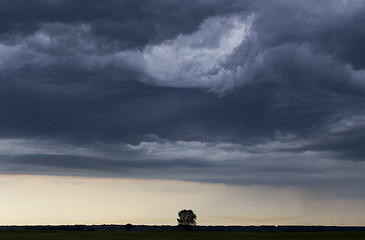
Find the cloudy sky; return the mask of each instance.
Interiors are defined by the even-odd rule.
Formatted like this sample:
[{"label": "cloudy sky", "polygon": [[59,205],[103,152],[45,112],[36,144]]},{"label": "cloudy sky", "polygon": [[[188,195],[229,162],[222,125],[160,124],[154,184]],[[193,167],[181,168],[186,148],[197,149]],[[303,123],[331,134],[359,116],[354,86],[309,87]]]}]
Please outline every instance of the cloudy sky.
[{"label": "cloudy sky", "polygon": [[2,193],[0,201],[0,224],[50,224],[97,223],[176,224],[177,210],[190,207],[196,211],[199,224],[281,224],[364,225],[365,174],[365,2],[360,0],[265,0],[261,1],[223,0],[137,0],[110,1],[60,0],[0,0],[0,189]]}]

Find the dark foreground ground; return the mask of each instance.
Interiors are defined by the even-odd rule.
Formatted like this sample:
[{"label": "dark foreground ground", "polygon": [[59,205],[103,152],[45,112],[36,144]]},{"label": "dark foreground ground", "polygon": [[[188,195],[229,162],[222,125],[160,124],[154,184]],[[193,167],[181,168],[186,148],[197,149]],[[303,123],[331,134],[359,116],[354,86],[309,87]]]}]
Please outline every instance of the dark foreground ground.
[{"label": "dark foreground ground", "polygon": [[365,232],[348,232],[350,231],[342,232],[279,232],[272,233],[266,232],[255,233],[251,232],[238,232],[216,231],[193,231],[189,232],[183,231],[152,231],[118,232],[100,232],[92,231],[86,232],[66,231],[16,230],[0,230],[0,240],[128,240],[177,240],[181,239],[188,240],[199,240],[230,239],[251,240],[341,240],[365,240]]}]

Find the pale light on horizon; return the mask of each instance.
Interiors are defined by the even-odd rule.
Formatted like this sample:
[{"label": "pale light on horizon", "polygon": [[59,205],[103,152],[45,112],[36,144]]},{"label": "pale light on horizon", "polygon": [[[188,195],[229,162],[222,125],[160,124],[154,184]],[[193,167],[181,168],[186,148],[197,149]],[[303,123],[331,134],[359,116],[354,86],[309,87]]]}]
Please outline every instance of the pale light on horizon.
[{"label": "pale light on horizon", "polygon": [[329,195],[285,187],[251,186],[216,184],[166,180],[106,178],[76,177],[42,176],[37,175],[0,175],[0,190],[2,194],[0,202],[0,225],[39,225],[76,224],[125,224],[129,222],[136,224],[161,225],[176,225],[177,212],[182,209],[193,209],[198,217],[198,225],[284,225],[288,224],[299,225],[365,225],[365,218],[363,214],[365,208],[361,200],[341,198],[332,199]]}]

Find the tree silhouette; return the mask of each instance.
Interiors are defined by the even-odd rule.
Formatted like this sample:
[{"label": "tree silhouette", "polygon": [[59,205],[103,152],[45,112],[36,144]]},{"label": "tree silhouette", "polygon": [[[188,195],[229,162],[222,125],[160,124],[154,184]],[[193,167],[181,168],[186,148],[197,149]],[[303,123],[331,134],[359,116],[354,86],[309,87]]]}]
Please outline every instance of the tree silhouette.
[{"label": "tree silhouette", "polygon": [[134,226],[130,223],[129,223],[125,225],[127,231],[130,231],[133,227]]},{"label": "tree silhouette", "polygon": [[196,223],[196,214],[191,210],[187,210],[185,209],[178,212],[179,219],[177,217],[178,225],[182,227],[186,230],[191,230],[194,225],[195,227]]}]

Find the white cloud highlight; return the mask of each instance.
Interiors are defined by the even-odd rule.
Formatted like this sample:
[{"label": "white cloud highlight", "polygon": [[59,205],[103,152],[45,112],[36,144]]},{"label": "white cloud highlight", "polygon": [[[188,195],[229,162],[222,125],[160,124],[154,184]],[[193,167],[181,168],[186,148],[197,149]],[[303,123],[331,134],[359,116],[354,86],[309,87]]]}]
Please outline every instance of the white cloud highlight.
[{"label": "white cloud highlight", "polygon": [[237,16],[221,16],[206,19],[197,31],[189,35],[179,35],[174,39],[165,41],[156,45],[147,45],[143,50],[128,50],[117,52],[100,52],[101,48],[90,36],[90,27],[86,24],[71,26],[66,24],[54,23],[43,24],[40,30],[34,34],[23,39],[18,39],[15,45],[9,46],[0,44],[0,70],[4,72],[16,71],[25,68],[30,68],[34,70],[42,70],[46,68],[61,67],[66,70],[76,69],[86,71],[99,71],[112,68],[112,75],[116,76],[125,69],[137,72],[140,78],[136,80],[156,85],[174,87],[194,87],[208,89],[220,93],[234,88],[234,69],[228,69],[225,65],[228,58],[241,43],[246,39],[249,34],[253,16],[245,18]]},{"label": "white cloud highlight", "polygon": [[156,84],[175,87],[200,87],[218,91],[225,90],[232,88],[232,71],[224,66],[226,60],[245,39],[249,34],[253,16],[243,19],[237,16],[230,17],[216,17],[208,19],[201,25],[198,31],[190,35],[179,35],[176,39],[165,41],[161,45],[149,46],[144,49],[143,53],[146,63],[147,73],[154,78]]}]

